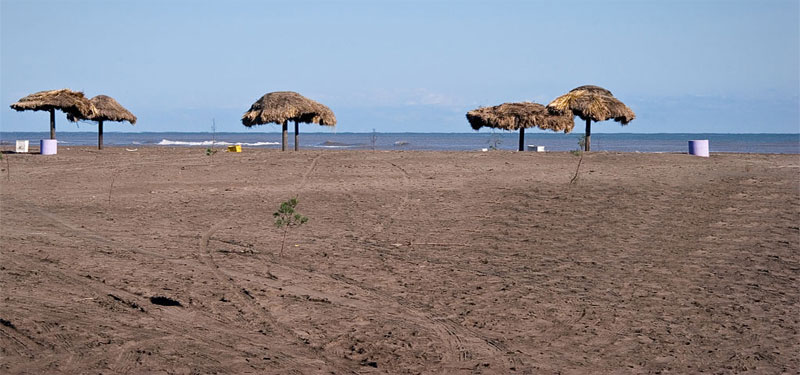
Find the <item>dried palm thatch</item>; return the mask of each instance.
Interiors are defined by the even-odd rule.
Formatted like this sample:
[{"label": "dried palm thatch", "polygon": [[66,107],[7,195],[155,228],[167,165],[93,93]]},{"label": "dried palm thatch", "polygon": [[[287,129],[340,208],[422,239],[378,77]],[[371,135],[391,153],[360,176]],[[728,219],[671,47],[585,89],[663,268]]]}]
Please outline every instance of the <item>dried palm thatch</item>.
[{"label": "dried palm thatch", "polygon": [[28,110],[37,111],[48,111],[52,109],[58,109],[65,113],[80,116],[92,116],[96,111],[90,101],[86,98],[82,92],[77,92],[66,89],[43,91],[32,94],[22,98],[17,102],[10,105],[11,108],[18,111],[24,111]]},{"label": "dried palm thatch", "polygon": [[557,115],[550,114],[544,105],[528,102],[522,102],[520,103],[505,103],[500,105],[489,107],[479,108],[468,112],[466,116],[471,125],[474,130],[478,130],[482,127],[486,127],[497,128],[505,130],[517,130],[523,128],[537,127],[545,130],[562,131],[568,133],[574,128],[574,123],[571,116]]},{"label": "dried palm thatch", "polygon": [[586,122],[586,137],[585,150],[590,151],[591,120],[597,122],[612,119],[624,125],[635,119],[635,114],[632,110],[619,100],[614,97],[611,92],[603,88],[596,86],[587,85],[578,87],[563,95],[553,100],[547,107],[550,112],[556,114],[570,114],[578,116]]},{"label": "dried palm thatch", "polygon": [[334,113],[328,107],[294,92],[286,91],[282,92],[273,92],[266,94],[256,101],[242,117],[242,124],[248,127],[256,125],[272,123],[283,124],[282,150],[286,150],[287,138],[287,127],[288,121],[295,121],[295,150],[298,150],[298,123],[314,123],[327,126],[335,126],[336,120]]},{"label": "dried palm thatch", "polygon": [[570,112],[584,120],[590,119],[596,122],[612,119],[626,125],[635,118],[634,112],[623,103],[617,99],[607,90],[597,86],[586,85],[576,88],[552,101],[547,107],[552,112],[557,113],[566,113]]},{"label": "dried palm thatch", "polygon": [[90,101],[95,107],[97,111],[94,115],[87,117],[79,117],[72,114],[68,114],[67,117],[69,120],[74,122],[80,120],[105,121],[111,121],[118,122],[127,121],[131,124],[135,124],[138,118],[122,106],[113,98],[105,95],[98,95],[90,99]]},{"label": "dried palm thatch", "polygon": [[519,151],[524,150],[524,129],[534,127],[546,130],[570,132],[574,126],[573,116],[565,114],[551,114],[542,104],[527,102],[519,103],[506,103],[496,106],[476,109],[468,112],[466,116],[472,128],[477,131],[483,126],[508,130],[520,130],[520,135]]},{"label": "dried palm thatch", "polygon": [[604,88],[598,86],[592,85],[584,85],[576,88],[570,91],[586,91],[593,94],[598,94],[610,96],[614,95],[608,90]]},{"label": "dried palm thatch", "polygon": [[98,121],[98,149],[102,149],[103,145],[103,125],[104,121],[113,121],[117,122],[128,121],[131,125],[135,124],[137,120],[136,116],[130,112],[111,97],[104,95],[98,95],[89,100],[97,110],[94,115],[87,117],[80,117],[69,113],[67,117],[70,121],[75,122],[79,120],[89,120]]},{"label": "dried palm thatch", "polygon": [[32,94],[22,98],[17,102],[10,105],[11,108],[18,111],[50,111],[51,139],[55,139],[55,110],[57,109],[70,115],[77,117],[88,117],[96,114],[96,109],[82,92],[77,92],[67,89],[43,91]]},{"label": "dried palm thatch", "polygon": [[272,123],[281,124],[287,121],[296,121],[302,123],[316,123],[320,125],[333,126],[337,123],[334,113],[328,107],[294,92],[286,91],[284,92],[274,92],[266,94],[253,104],[250,109],[242,116],[242,123],[246,126],[250,127],[256,125]]}]

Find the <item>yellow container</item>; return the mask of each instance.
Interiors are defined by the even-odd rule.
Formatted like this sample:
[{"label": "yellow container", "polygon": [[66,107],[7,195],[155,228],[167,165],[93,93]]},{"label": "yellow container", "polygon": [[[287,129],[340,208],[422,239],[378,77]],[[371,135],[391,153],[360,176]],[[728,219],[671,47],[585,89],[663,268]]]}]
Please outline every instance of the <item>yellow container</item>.
[{"label": "yellow container", "polygon": [[228,152],[241,152],[242,148],[241,149],[241,145],[230,145],[232,146],[228,146]]}]

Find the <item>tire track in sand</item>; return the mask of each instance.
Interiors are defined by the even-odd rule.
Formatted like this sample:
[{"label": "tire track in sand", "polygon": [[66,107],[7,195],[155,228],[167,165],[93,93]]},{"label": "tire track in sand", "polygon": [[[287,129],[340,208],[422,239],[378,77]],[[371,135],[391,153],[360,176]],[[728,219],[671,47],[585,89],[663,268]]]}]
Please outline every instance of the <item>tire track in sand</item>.
[{"label": "tire track in sand", "polygon": [[13,204],[8,207],[22,207],[27,209],[37,215],[61,227],[70,231],[80,238],[85,239],[117,249],[121,248],[130,252],[159,258],[168,261],[177,261],[177,259],[170,258],[163,254],[131,247],[127,243],[114,241],[113,239],[81,226],[70,220],[50,212],[46,211],[38,206],[31,203],[17,200],[13,200]]},{"label": "tire track in sand", "polygon": [[[400,201],[396,208],[390,213],[387,219],[379,223],[379,225],[375,231],[368,237],[373,240],[378,234],[383,232],[395,222],[397,216],[407,208],[410,200],[410,189],[406,188],[404,194],[400,199]],[[410,184],[411,178],[408,172],[403,168],[392,162],[388,162],[392,167],[398,170],[402,173],[403,180],[407,188]]]},{"label": "tire track in sand", "polygon": [[[345,276],[333,274],[327,276],[333,279],[359,289],[385,304],[390,304],[410,318],[412,322],[433,332],[448,349],[444,355],[447,361],[456,363],[479,359],[497,363],[497,358],[502,358],[509,367],[520,366],[520,361],[515,355],[509,355],[509,351],[495,340],[480,335],[470,331],[449,319],[434,317],[401,301],[388,294]],[[390,228],[395,222],[397,217],[408,208],[411,196],[410,185],[412,180],[411,176],[405,168],[393,162],[386,162],[393,168],[399,171],[402,175],[402,179],[406,187],[398,205],[392,210],[387,219],[381,221],[366,239],[376,245],[375,237]],[[343,185],[345,192],[357,206],[357,201],[354,194],[347,192]],[[485,358],[476,356],[478,352],[487,353]],[[394,257],[402,261],[407,261],[399,257]]]},{"label": "tire track in sand", "polygon": [[[18,356],[24,357],[30,360],[34,359],[37,353],[40,353],[42,344],[37,342],[25,335],[21,334],[14,328],[6,328],[0,327],[0,342],[6,350],[12,350],[17,353]],[[33,347],[37,349],[30,349]]]},{"label": "tire track in sand", "polygon": [[[304,348],[304,341],[289,328],[277,321],[270,313],[268,309],[257,303],[254,297],[234,279],[226,274],[216,261],[208,246],[211,236],[223,227],[231,222],[234,217],[229,217],[214,224],[203,234],[200,240],[200,259],[214,274],[216,278],[224,283],[231,293],[233,303],[238,306],[242,306],[249,310],[249,315],[253,315],[264,323],[276,328],[279,334],[293,344],[298,348]],[[309,363],[309,359],[316,357],[328,366],[336,366],[335,362],[328,359],[322,353],[301,349],[309,357],[297,359],[290,355],[282,353],[287,361],[297,365],[304,365]],[[308,178],[315,169],[322,154],[319,154],[314,158],[301,179],[297,190],[301,191],[306,185]],[[259,322],[241,316],[245,324],[252,326],[258,326]],[[338,371],[349,372],[349,369],[338,368]]]},{"label": "tire track in sand", "polygon": [[[468,337],[475,337],[484,341],[486,345],[492,347],[496,355],[504,357],[507,363],[509,368],[515,368],[519,369],[523,362],[515,352],[511,350],[501,341],[496,338],[489,337],[481,334],[475,330],[461,325],[451,319],[431,318],[445,321],[450,324],[456,331],[465,332],[461,335]],[[443,264],[434,258],[430,258],[426,256],[413,258],[413,260],[408,260],[409,254],[399,254],[376,246],[375,249],[383,255],[390,257],[398,261],[409,263],[424,261],[433,264]],[[455,265],[448,264],[447,267],[459,270],[468,273],[475,273],[484,276],[493,276],[501,278],[506,277],[502,274],[493,272],[487,272]],[[390,295],[386,295],[387,298],[395,298]],[[370,290],[372,288],[366,287]]]},{"label": "tire track in sand", "polygon": [[[506,359],[508,363],[513,366],[519,361],[514,358],[507,358],[498,346],[492,344],[492,340],[477,335],[473,332],[467,330],[449,319],[436,318],[419,310],[412,308],[397,301],[391,296],[373,289],[372,293],[377,293],[384,299],[389,299],[396,302],[405,309],[408,313],[423,317],[444,342],[448,343],[451,350],[451,357],[461,362],[467,361],[475,359],[474,351],[482,349],[486,349]],[[395,218],[407,207],[410,200],[410,189],[407,188],[398,208],[391,214],[387,227],[391,225],[395,222]],[[411,177],[407,170],[392,162],[388,163],[400,171],[403,175],[404,180],[408,186],[411,181]],[[364,286],[359,286],[360,289],[364,290]],[[497,357],[492,355],[491,360]],[[457,356],[452,354],[458,352]]]},{"label": "tire track in sand", "polygon": [[[232,287],[234,293],[240,301],[240,305],[243,304],[247,306],[258,315],[272,323],[277,323],[274,318],[252,300],[254,298],[249,294],[245,293],[245,289],[223,271],[213,257],[213,253],[209,250],[208,246],[211,236],[224,226],[230,223],[234,216],[232,216],[217,222],[210,227],[202,236],[200,240],[200,258],[210,270],[214,273],[216,277]],[[307,183],[308,177],[315,169],[322,154],[319,154],[314,158],[304,174],[300,182],[297,190],[301,191]]]},{"label": "tire track in sand", "polygon": [[[215,223],[203,234],[200,240],[200,257],[206,265],[215,275],[219,279],[233,287],[234,293],[242,301],[254,311],[261,312],[256,314],[271,322],[276,323],[271,315],[265,315],[263,308],[252,301],[252,296],[244,292],[245,289],[223,271],[219,265],[215,260],[212,253],[208,247],[211,236],[224,226],[230,223],[234,216],[231,216]],[[314,158],[304,174],[298,186],[298,190],[302,190],[306,184],[309,176],[315,169],[322,154],[319,154]]]},{"label": "tire track in sand", "polygon": [[[28,331],[39,332],[37,338],[25,335],[25,341],[30,341],[37,348],[26,365],[28,369],[45,369],[54,362],[58,362],[62,368],[67,367],[64,371],[70,373],[83,372],[78,368],[72,368],[77,351],[74,347],[72,338],[59,333],[62,327],[43,321],[33,321],[17,332]],[[165,336],[175,336],[193,342],[204,342],[207,338],[193,330],[179,325],[165,324],[167,325],[152,326],[150,331],[137,330],[132,332],[118,326],[119,332],[129,337],[136,337],[119,346],[108,348],[104,357],[113,363],[112,370],[117,373],[129,373],[136,364],[137,352],[133,349],[142,348],[149,342],[163,340]],[[116,287],[95,279],[85,277],[50,264],[41,264],[36,267],[42,272],[54,277],[59,282],[70,285],[81,285],[80,294],[90,296],[96,302],[105,299],[110,299],[109,295],[120,296],[129,301],[134,301],[143,307],[147,302],[146,297],[131,292],[123,288]],[[72,308],[63,310],[56,320],[67,320],[76,311]],[[26,262],[12,259],[4,265],[20,270]],[[165,318],[163,314],[157,314],[158,308],[150,308],[148,313],[160,321]],[[246,340],[247,336],[225,330],[225,335],[236,335],[239,340]],[[101,323],[107,325],[114,325],[113,314],[103,315],[112,320]],[[49,305],[55,306],[60,300],[42,300]],[[79,325],[82,330],[90,330],[91,326]],[[214,329],[215,333],[223,331]],[[1,328],[0,332],[5,333]]]},{"label": "tire track in sand", "polygon": [[[399,202],[388,215],[384,218],[379,217],[374,225],[370,224],[372,228],[367,236],[359,239],[361,241],[369,241],[376,242],[375,237],[383,232],[394,223],[396,217],[406,209],[410,200],[410,192],[405,188],[405,193],[399,198]],[[340,181],[341,192],[349,198],[349,200],[353,202],[354,207],[358,207],[355,211],[359,212],[363,211],[360,207],[360,201],[350,190],[345,183]],[[392,162],[386,162],[390,165],[401,172],[404,184],[408,186],[411,179],[409,173],[403,168]]]},{"label": "tire track in sand", "polygon": [[411,306],[406,302],[400,301],[396,298],[375,288],[368,286],[363,283],[339,274],[326,275],[332,279],[358,289],[364,294],[369,295],[373,299],[381,302],[381,306],[390,306],[397,311],[401,311],[402,315],[396,318],[405,319],[417,325],[433,332],[441,341],[448,350],[443,355],[446,362],[464,362],[472,360],[479,360],[491,362],[498,366],[497,358],[503,358],[511,368],[519,364],[519,360],[513,357],[509,358],[502,349],[502,345],[498,345],[495,341],[482,336],[465,328],[448,318],[435,317]]},{"label": "tire track in sand", "polygon": [[[15,201],[15,207],[22,207],[72,233],[79,238],[88,240],[115,249],[121,248],[130,252],[157,258],[161,260],[174,263],[180,266],[186,266],[180,259],[170,258],[163,254],[134,248],[123,242],[118,242],[108,237],[99,234],[88,229],[84,228],[70,220],[46,211],[39,207],[30,203],[26,202]],[[131,294],[128,290],[124,289],[116,288],[107,285],[103,289],[105,294],[111,293],[119,295],[121,292],[125,294]],[[218,279],[223,280],[227,279],[223,273],[218,272],[218,267],[214,268],[207,263],[201,256],[200,261],[204,263]],[[253,326],[253,320],[239,315],[232,320],[244,326]],[[122,368],[129,368],[131,364],[128,357],[123,358],[119,357],[116,362]],[[209,235],[227,223],[227,219],[214,225]],[[174,330],[170,333],[178,335],[184,335],[186,333]],[[233,291],[232,295],[241,295],[241,289]],[[202,242],[208,244],[208,237],[203,237]],[[56,336],[56,343],[65,341]],[[132,343],[137,346],[138,341]],[[236,306],[242,306],[241,302]],[[292,357],[286,356],[287,360]],[[123,351],[119,356],[123,356]],[[71,362],[67,360],[67,365]]]}]

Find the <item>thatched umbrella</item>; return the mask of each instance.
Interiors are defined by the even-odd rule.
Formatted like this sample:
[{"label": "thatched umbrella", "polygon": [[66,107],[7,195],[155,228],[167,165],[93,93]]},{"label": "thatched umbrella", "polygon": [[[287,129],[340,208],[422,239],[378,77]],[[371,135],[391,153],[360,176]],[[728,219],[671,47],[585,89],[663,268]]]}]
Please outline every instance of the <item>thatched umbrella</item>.
[{"label": "thatched umbrella", "polygon": [[136,123],[137,119],[134,115],[122,106],[113,98],[105,95],[98,95],[89,100],[95,107],[97,111],[93,116],[85,117],[74,116],[73,114],[68,114],[67,118],[71,121],[75,122],[79,120],[89,120],[98,121],[98,149],[102,149],[103,143],[103,121],[113,121],[118,122],[127,121],[132,125]]},{"label": "thatched umbrella", "polygon": [[50,111],[50,139],[55,139],[55,109],[58,109],[68,114],[78,117],[87,117],[91,116],[97,112],[95,108],[82,92],[77,92],[66,89],[41,91],[22,98],[17,102],[10,105],[11,108],[18,111],[24,111],[28,110],[37,111]]},{"label": "thatched umbrella", "polygon": [[327,126],[334,126],[336,122],[335,114],[328,107],[294,92],[286,91],[282,92],[274,92],[266,94],[256,101],[242,117],[242,123],[248,127],[256,125],[272,123],[282,124],[282,150],[285,151],[288,140],[287,121],[294,121],[295,127],[295,151],[299,150],[298,141],[299,123],[314,123]]},{"label": "thatched umbrella", "polygon": [[571,114],[577,116],[586,121],[585,142],[585,151],[590,151],[591,121],[597,122],[612,119],[624,125],[626,125],[635,118],[635,113],[623,103],[614,97],[611,92],[598,86],[587,85],[578,87],[552,101],[547,107],[552,113],[559,114]]},{"label": "thatched umbrella", "polygon": [[573,116],[551,114],[542,104],[527,102],[507,103],[491,107],[479,108],[468,112],[466,116],[472,128],[477,131],[482,127],[498,128],[511,131],[516,130],[520,131],[519,146],[519,151],[524,151],[524,134],[525,128],[536,127],[547,130],[570,132],[574,126]]}]

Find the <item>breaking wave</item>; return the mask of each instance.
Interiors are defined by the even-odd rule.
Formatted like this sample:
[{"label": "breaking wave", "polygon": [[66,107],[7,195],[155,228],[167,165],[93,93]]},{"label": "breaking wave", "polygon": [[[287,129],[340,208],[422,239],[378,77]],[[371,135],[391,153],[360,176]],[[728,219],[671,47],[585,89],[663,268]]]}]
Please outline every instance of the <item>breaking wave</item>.
[{"label": "breaking wave", "polygon": [[263,146],[279,145],[279,142],[257,142],[251,143],[235,142],[213,141],[209,140],[205,141],[175,141],[166,139],[162,139],[157,145],[168,146],[219,146],[238,145],[254,147]]}]

